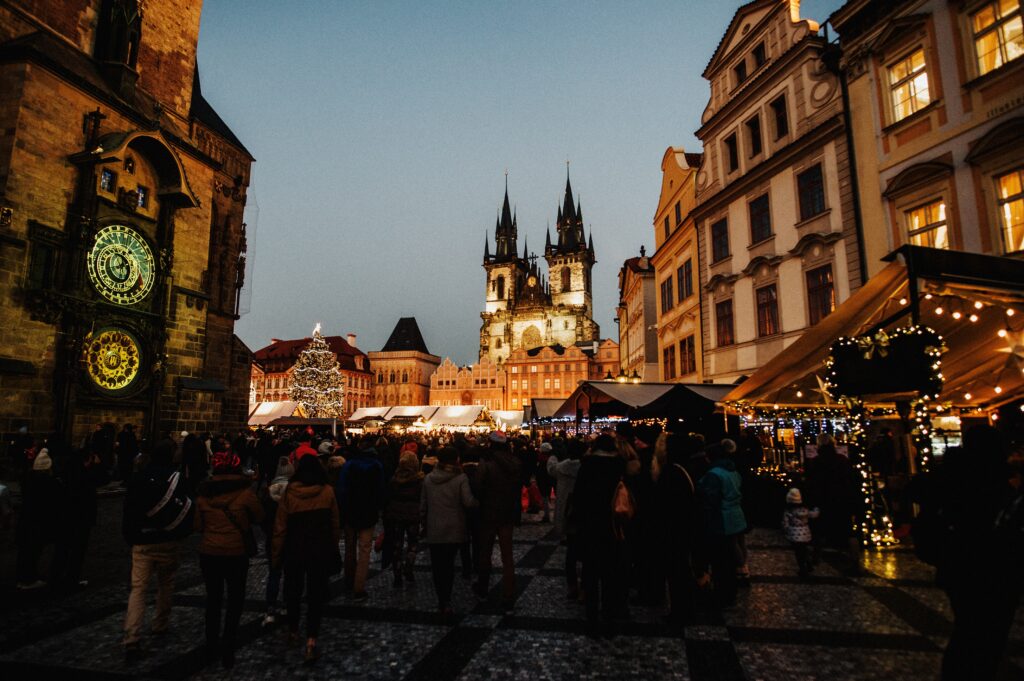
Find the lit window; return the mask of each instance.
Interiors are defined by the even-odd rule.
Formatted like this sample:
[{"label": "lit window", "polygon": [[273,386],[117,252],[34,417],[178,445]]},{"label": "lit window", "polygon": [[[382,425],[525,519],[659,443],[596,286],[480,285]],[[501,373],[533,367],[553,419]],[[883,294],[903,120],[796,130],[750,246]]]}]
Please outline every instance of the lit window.
[{"label": "lit window", "polygon": [[1024,250],[1024,168],[1018,168],[998,178],[998,204],[1006,253]]},{"label": "lit window", "polygon": [[544,380],[544,389],[546,390],[550,390],[551,386],[551,379],[547,378],[545,379]]},{"label": "lit window", "polygon": [[512,366],[511,369],[511,373],[515,374],[518,373],[518,367],[516,366]]},{"label": "lit window", "polygon": [[113,193],[116,185],[116,174],[111,170],[105,169],[101,171],[100,184],[100,189],[106,192]]},{"label": "lit window", "polygon": [[537,366],[535,365],[531,365],[530,368],[530,372],[533,373],[537,373]]},{"label": "lit window", "polygon": [[518,389],[518,381],[517,379],[513,379],[512,382],[512,389]]},{"label": "lit window", "polygon": [[780,333],[777,293],[777,287],[773,284],[756,290],[758,335],[763,337]]},{"label": "lit window", "polygon": [[890,91],[894,121],[899,121],[927,106],[930,102],[928,75],[925,69],[924,49],[918,49],[910,55],[889,67]]},{"label": "lit window", "polygon": [[554,381],[554,388],[556,389],[560,389],[560,380],[559,378],[555,378]]},{"label": "lit window", "polygon": [[512,403],[513,407],[515,407],[519,406],[519,402],[518,398],[513,398]]},{"label": "lit window", "polygon": [[905,212],[909,242],[913,245],[944,249],[949,249],[948,232],[946,217],[946,209],[944,201],[939,200],[918,207]]},{"label": "lit window", "polygon": [[999,0],[988,4],[971,15],[973,37],[979,73],[983,75],[1024,54],[1024,35],[1019,0]]}]

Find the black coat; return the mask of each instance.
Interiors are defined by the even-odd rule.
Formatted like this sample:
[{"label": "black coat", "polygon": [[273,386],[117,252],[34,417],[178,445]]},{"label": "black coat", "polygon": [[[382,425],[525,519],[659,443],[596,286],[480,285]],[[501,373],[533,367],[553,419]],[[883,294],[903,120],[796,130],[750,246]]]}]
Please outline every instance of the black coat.
[{"label": "black coat", "polygon": [[500,526],[519,523],[522,509],[521,492],[522,487],[521,482],[522,467],[519,459],[506,449],[501,448],[491,450],[480,463],[477,470],[477,487],[479,491],[481,522],[491,525]]},{"label": "black coat", "polygon": [[589,454],[583,457],[572,496],[572,512],[583,550],[600,549],[615,542],[613,523],[613,499],[616,487],[625,474],[625,461],[615,453],[600,452]]},{"label": "black coat", "polygon": [[16,538],[18,545],[24,545],[33,541],[43,544],[53,541],[56,537],[60,528],[62,507],[65,490],[61,482],[47,472],[30,470],[22,486],[22,506],[18,517]]},{"label": "black coat", "polygon": [[192,531],[194,508],[192,500],[188,495],[183,475],[171,465],[152,464],[144,470],[134,474],[129,481],[124,502],[122,532],[129,545],[160,543],[182,539]]}]

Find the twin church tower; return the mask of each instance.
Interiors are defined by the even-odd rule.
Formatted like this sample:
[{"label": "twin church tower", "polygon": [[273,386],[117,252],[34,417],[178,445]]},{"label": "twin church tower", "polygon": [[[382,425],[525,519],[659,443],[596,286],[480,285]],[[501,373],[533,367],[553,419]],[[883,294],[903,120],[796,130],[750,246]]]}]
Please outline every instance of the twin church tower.
[{"label": "twin church tower", "polygon": [[536,254],[529,251],[525,237],[522,257],[518,253],[518,228],[516,215],[510,209],[507,180],[503,204],[495,228],[495,252],[491,255],[489,235],[485,240],[483,266],[487,274],[485,300],[480,337],[480,356],[502,365],[512,352],[519,349],[532,350],[542,346],[587,344],[600,340],[599,328],[593,319],[591,271],[595,261],[592,235],[586,238],[580,202],[574,200],[570,181],[567,174],[564,199],[557,216],[557,242],[553,244],[549,228],[543,255],[547,263],[547,277],[539,270]]}]

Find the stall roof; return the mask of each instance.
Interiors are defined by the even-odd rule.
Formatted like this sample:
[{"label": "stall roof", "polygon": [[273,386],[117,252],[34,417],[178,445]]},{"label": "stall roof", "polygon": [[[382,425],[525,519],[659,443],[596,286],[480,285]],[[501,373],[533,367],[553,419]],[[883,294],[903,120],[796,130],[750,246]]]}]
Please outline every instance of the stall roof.
[{"label": "stall roof", "polygon": [[566,399],[554,414],[556,418],[571,418],[576,416],[577,405],[588,405],[584,410],[589,416],[589,405],[612,404],[618,405],[624,413],[653,406],[655,403],[667,407],[695,396],[710,403],[716,402],[735,386],[728,385],[664,383],[620,383],[612,381],[585,381]]},{"label": "stall roof", "polygon": [[552,418],[565,401],[564,399],[556,398],[535,398],[531,400],[531,420],[545,419]]},{"label": "stall roof", "polygon": [[425,421],[429,420],[439,407],[422,405],[416,406],[396,406],[389,408],[384,419],[389,421],[395,418],[403,418],[408,417],[417,418],[421,418]]},{"label": "stall roof", "polygon": [[250,426],[256,426],[267,425],[276,419],[282,417],[289,417],[296,413],[298,407],[298,403],[294,401],[271,401],[257,403],[250,412],[248,422]]},{"label": "stall roof", "polygon": [[384,420],[384,415],[388,412],[389,407],[364,407],[354,411],[348,420],[351,421]]},{"label": "stall roof", "polygon": [[[1018,314],[1024,311],[1024,260],[909,246],[903,246],[885,258],[891,262],[830,314],[730,392],[724,399],[752,404],[821,404],[825,399],[816,378],[824,378],[824,365],[833,342],[843,336],[857,336],[909,323],[913,306],[920,305],[920,324],[933,328],[942,336],[947,347],[941,368],[945,381],[939,400],[961,406],[996,406],[1020,397],[1024,389],[1024,361],[1024,331],[1019,330]],[[796,398],[797,389],[802,392],[803,398]]]},{"label": "stall roof", "polygon": [[469,405],[465,406],[446,406],[438,407],[432,416],[426,422],[426,427],[463,427],[473,425],[480,416],[483,410],[483,406],[477,405]]},{"label": "stall roof", "polygon": [[[498,426],[504,426],[513,428],[517,428],[521,427],[525,419],[525,413],[521,410],[498,410],[490,412],[495,421]],[[551,400],[560,403],[562,400]]]}]

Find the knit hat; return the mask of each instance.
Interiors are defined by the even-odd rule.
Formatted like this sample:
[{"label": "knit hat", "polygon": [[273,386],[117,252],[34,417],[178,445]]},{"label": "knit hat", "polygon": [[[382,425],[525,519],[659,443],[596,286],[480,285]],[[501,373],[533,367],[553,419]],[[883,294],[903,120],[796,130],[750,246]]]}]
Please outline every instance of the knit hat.
[{"label": "knit hat", "polygon": [[183,438],[187,437],[189,434],[190,433],[186,430],[184,430],[180,432],[180,437]]},{"label": "knit hat", "polygon": [[52,460],[49,455],[47,448],[42,448],[34,459],[32,467],[34,471],[49,471],[52,467]]},{"label": "knit hat", "polygon": [[410,451],[415,455],[418,450],[418,444],[414,441],[408,441],[401,446],[400,452]]},{"label": "knit hat", "polygon": [[791,488],[786,495],[786,499],[787,503],[792,504],[803,504],[801,491],[797,488]]},{"label": "knit hat", "polygon": [[290,478],[294,473],[294,466],[292,466],[287,456],[283,456],[279,457],[277,466],[274,477],[277,478]]},{"label": "knit hat", "polygon": [[329,440],[325,440],[321,442],[318,448],[318,453],[321,455],[329,455],[333,450],[333,443]]},{"label": "knit hat", "polygon": [[228,472],[240,468],[241,464],[240,458],[234,452],[215,452],[212,458],[212,466],[214,473],[221,473]]},{"label": "knit hat", "polygon": [[550,442],[544,442],[540,445],[539,450],[546,453],[553,451],[553,447]]},{"label": "knit hat", "polygon": [[489,436],[489,438],[492,443],[503,444],[507,443],[507,438],[504,432],[498,431],[492,431]]}]

